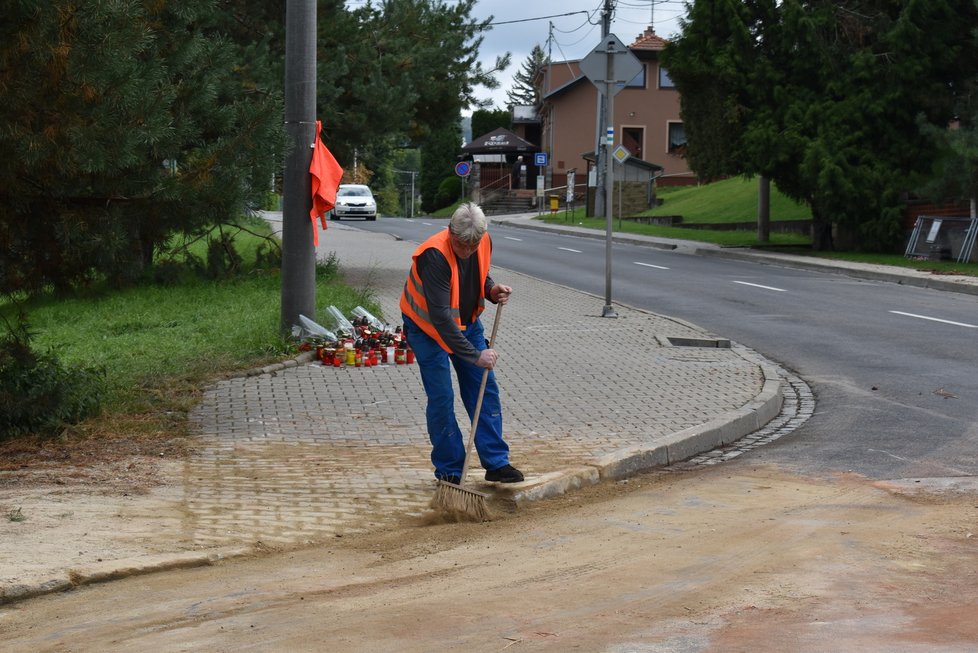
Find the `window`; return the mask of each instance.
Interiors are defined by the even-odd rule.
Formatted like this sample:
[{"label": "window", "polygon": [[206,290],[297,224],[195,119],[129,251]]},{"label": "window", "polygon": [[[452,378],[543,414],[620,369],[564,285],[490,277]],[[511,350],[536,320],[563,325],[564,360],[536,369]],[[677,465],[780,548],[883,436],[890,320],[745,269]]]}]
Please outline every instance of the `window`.
[{"label": "window", "polygon": [[632,156],[638,159],[643,159],[642,147],[644,140],[644,129],[640,127],[622,127],[622,139],[621,143],[629,152]]},{"label": "window", "polygon": [[631,80],[625,85],[625,88],[646,88],[646,68],[644,63],[640,72]]},{"label": "window", "polygon": [[675,88],[667,69],[660,65],[658,70],[659,74],[659,79],[658,83],[660,88]]},{"label": "window", "polygon": [[679,122],[668,122],[668,147],[667,151],[671,154],[681,155],[685,152],[686,139],[684,127],[683,123]]}]

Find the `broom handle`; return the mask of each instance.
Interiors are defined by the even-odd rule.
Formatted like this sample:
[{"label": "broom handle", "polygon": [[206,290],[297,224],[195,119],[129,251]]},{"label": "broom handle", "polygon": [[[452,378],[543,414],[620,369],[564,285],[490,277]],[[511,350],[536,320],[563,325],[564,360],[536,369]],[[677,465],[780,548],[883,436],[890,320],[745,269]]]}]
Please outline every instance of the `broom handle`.
[{"label": "broom handle", "polygon": [[[484,368],[476,405],[473,415],[471,427],[467,445],[463,468],[460,479],[460,485],[464,484],[470,466],[471,452],[483,401],[484,394],[490,369]],[[489,349],[493,348],[501,317],[502,304],[497,305],[489,344]]]}]

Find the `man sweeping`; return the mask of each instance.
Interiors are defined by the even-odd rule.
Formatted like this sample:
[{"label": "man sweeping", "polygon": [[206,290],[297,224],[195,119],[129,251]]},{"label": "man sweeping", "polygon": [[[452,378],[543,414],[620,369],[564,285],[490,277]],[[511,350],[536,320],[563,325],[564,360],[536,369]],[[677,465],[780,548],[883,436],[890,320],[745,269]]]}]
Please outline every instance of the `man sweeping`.
[{"label": "man sweeping", "polygon": [[400,302],[407,340],[415,355],[427,397],[426,418],[435,477],[445,483],[460,485],[465,464],[466,448],[455,414],[455,402],[450,366],[454,367],[462,401],[471,419],[478,403],[484,372],[486,379],[477,423],[473,427],[475,445],[487,482],[516,483],[524,480],[524,475],[510,464],[508,446],[504,439],[499,393],[492,369],[498,358],[497,351],[488,347],[480,318],[486,299],[500,306],[508,302],[513,288],[494,282],[489,274],[492,245],[483,211],[475,204],[465,203],[454,212],[448,228],[430,237],[416,249],[412,256],[412,264]]}]

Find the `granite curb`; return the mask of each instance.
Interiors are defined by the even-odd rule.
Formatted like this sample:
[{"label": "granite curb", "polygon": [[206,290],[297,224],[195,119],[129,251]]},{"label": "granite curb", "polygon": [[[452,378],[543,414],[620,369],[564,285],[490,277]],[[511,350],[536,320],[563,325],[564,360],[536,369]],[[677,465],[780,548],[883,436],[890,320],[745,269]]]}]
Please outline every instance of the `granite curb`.
[{"label": "granite curb", "polygon": [[187,552],[158,554],[134,557],[69,568],[62,577],[48,580],[38,584],[19,584],[0,587],[0,605],[5,605],[49,594],[67,591],[81,586],[102,583],[125,578],[172,570],[194,568],[212,565],[224,560],[255,555],[256,551],[254,547],[221,547],[208,550]]},{"label": "granite curb", "polygon": [[763,372],[764,380],[761,391],[750,401],[737,409],[700,425],[682,430],[660,439],[652,445],[638,445],[624,448],[602,457],[594,463],[564,469],[544,475],[539,481],[521,484],[512,488],[504,486],[497,489],[492,500],[518,507],[533,501],[549,498],[601,482],[620,480],[654,468],[668,466],[723,445],[729,444],[759,429],[779,414],[783,404],[782,383],[776,367],[741,348],[735,348],[741,356],[758,364]]}]

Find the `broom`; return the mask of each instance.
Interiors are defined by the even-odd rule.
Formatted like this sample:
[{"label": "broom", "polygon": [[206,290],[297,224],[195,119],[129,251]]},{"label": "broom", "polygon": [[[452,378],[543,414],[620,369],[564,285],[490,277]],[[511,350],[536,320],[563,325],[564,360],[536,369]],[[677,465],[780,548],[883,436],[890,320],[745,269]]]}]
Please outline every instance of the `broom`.
[{"label": "broom", "polygon": [[[463,487],[470,465],[472,448],[485,392],[489,371],[487,367],[483,372],[476,405],[473,415],[462,471],[458,485],[439,479],[431,505],[435,509],[460,518],[468,518],[475,521],[488,521],[491,516],[486,502],[487,494]],[[497,306],[488,348],[493,348],[500,320],[502,305]]]}]

